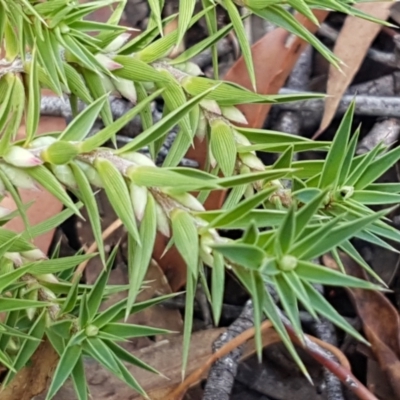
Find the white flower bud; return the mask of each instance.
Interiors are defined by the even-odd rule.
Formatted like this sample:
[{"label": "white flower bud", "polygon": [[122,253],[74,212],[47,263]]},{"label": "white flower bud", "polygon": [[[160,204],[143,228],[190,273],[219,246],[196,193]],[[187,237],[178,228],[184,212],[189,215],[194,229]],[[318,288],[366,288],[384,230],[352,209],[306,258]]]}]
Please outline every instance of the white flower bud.
[{"label": "white flower bud", "polygon": [[4,207],[0,206],[0,218],[2,218],[10,214],[11,212],[12,211]]},{"label": "white flower bud", "polygon": [[99,73],[99,76],[103,85],[105,91],[117,96],[119,96],[119,92],[117,91],[115,86],[112,80],[107,76],[101,73]]},{"label": "white flower bud", "polygon": [[138,221],[141,221],[143,218],[147,202],[147,200],[148,192],[146,187],[135,185],[134,183],[130,183],[129,190],[130,188],[130,194],[135,215]]},{"label": "white flower bud", "polygon": [[238,144],[244,146],[251,146],[252,144],[247,138],[247,137],[237,131],[238,130],[233,129],[235,140],[237,143]]},{"label": "white flower bud", "polygon": [[0,163],[0,167],[13,185],[19,188],[34,190],[39,188],[33,178],[22,170],[14,167],[10,165]]},{"label": "white flower bud", "polygon": [[99,53],[95,55],[96,60],[103,66],[110,71],[116,70],[122,68],[123,66],[105,55],[100,53]]},{"label": "white flower bud", "polygon": [[129,151],[131,152],[127,152],[119,154],[119,156],[134,163],[138,165],[146,166],[150,166],[154,167],[156,165],[155,164],[150,158],[143,154],[137,152]]},{"label": "white flower bud", "polygon": [[58,279],[52,274],[48,273],[49,274],[35,275],[35,276],[37,280],[50,283],[59,283]]},{"label": "white flower bud", "polygon": [[92,185],[98,188],[102,188],[103,186],[100,176],[94,167],[93,167],[89,164],[86,163],[79,160],[75,160],[75,162],[83,172],[86,176],[91,185]]},{"label": "white flower bud", "polygon": [[4,257],[9,260],[16,266],[20,266],[23,264],[23,260],[20,254],[16,252],[6,252],[5,254],[4,252]]},{"label": "white flower bud", "polygon": [[40,165],[44,162],[32,154],[30,151],[19,146],[11,146],[7,152],[3,157],[6,162],[14,166],[19,167],[31,167]]},{"label": "white flower bud", "polygon": [[200,102],[200,106],[204,109],[212,113],[219,115],[221,115],[221,110],[218,104],[215,100],[213,100],[205,99],[207,100],[203,100]]},{"label": "white flower bud", "polygon": [[163,188],[162,191],[175,200],[184,206],[192,210],[201,212],[205,210],[204,206],[200,203],[198,199],[192,195],[188,193],[174,193],[174,191],[167,188]]},{"label": "white flower bud", "polygon": [[50,167],[56,178],[63,184],[68,187],[75,188],[77,188],[77,184],[73,173],[69,165],[50,165]]},{"label": "white flower bud", "polygon": [[111,53],[115,52],[121,48],[129,39],[131,35],[129,34],[131,33],[124,32],[107,45],[103,50],[104,53]]},{"label": "white flower bud", "polygon": [[238,153],[239,158],[241,159],[242,163],[255,170],[265,171],[265,166],[259,158],[255,155],[249,152],[250,153]]},{"label": "white flower bud", "polygon": [[248,122],[243,113],[237,108],[233,106],[228,106],[224,107],[221,107],[221,111],[223,116],[229,120],[241,124],[247,125],[249,123]]},{"label": "white flower bud", "polygon": [[167,216],[164,211],[158,203],[156,201],[155,206],[157,222],[157,230],[166,237],[170,237],[170,227],[169,220]]},{"label": "white flower bud", "polygon": [[114,85],[117,91],[125,98],[131,102],[131,103],[136,104],[137,100],[137,95],[135,87],[133,81],[121,78],[116,78],[113,82]]},{"label": "white flower bud", "polygon": [[31,261],[33,261],[44,260],[48,258],[46,254],[41,251],[41,250],[37,248],[35,249],[23,252],[21,252],[21,255],[25,258]]}]

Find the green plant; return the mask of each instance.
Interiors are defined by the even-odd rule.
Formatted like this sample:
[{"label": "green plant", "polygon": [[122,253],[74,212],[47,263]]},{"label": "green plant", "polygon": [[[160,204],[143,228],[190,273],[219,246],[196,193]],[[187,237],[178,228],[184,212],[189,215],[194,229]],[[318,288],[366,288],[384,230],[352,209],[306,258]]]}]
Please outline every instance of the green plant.
[{"label": "green plant", "polygon": [[[167,331],[120,322],[129,315],[164,300],[160,298],[144,303],[136,303],[151,256],[157,231],[169,236],[187,264],[186,308],[183,370],[187,359],[192,321],[194,289],[206,266],[211,268],[212,287],[205,287],[217,323],[221,313],[225,268],[230,269],[249,292],[254,304],[255,322],[258,328],[263,315],[269,318],[301,368],[306,372],[281,321],[277,307],[265,285],[273,285],[299,338],[303,335],[299,320],[299,305],[305,307],[313,316],[322,315],[360,340],[364,340],[329,304],[314,287],[314,283],[382,290],[381,286],[315,264],[312,260],[330,251],[339,261],[338,250],[344,251],[379,280],[350,242],[355,237],[392,249],[387,240],[400,242],[400,234],[388,224],[385,216],[391,209],[375,212],[368,206],[394,204],[400,200],[400,185],[374,182],[400,158],[399,147],[389,151],[381,144],[367,154],[355,156],[358,133],[351,134],[354,103],[348,110],[332,143],[312,141],[277,132],[234,126],[244,119],[236,104],[299,100],[311,97],[306,94],[300,96],[260,95],[226,82],[204,78],[190,58],[212,46],[234,28],[255,87],[252,59],[237,4],[311,42],[330,62],[337,63],[335,56],[291,16],[287,4],[313,20],[312,8],[326,8],[366,18],[348,0],[328,1],[279,0],[261,1],[202,0],[203,11],[193,15],[196,0],[180,1],[178,30],[162,36],[158,35],[165,24],[177,16],[161,19],[162,0],[149,0],[152,12],[147,29],[131,40],[119,22],[126,0],[103,0],[81,4],[74,0],[0,0],[0,41],[4,46],[4,58],[0,60],[0,187],[2,196],[9,192],[18,206],[18,213],[1,215],[2,224],[19,214],[27,226],[22,236],[0,227],[0,311],[7,316],[0,325],[0,363],[9,369],[1,385],[6,387],[36,352],[42,339],[46,339],[60,356],[47,396],[51,399],[70,375],[80,400],[88,397],[83,371],[83,355],[92,357],[134,389],[146,395],[124,365],[125,361],[154,372],[152,368],[125,351],[117,343],[125,338],[159,334]],[[86,206],[104,270],[93,287],[81,283],[75,269],[88,255],[60,258],[56,252],[49,259],[31,244],[31,239],[57,226],[74,213],[78,215],[81,205]],[[106,258],[94,192],[98,188],[104,189],[116,213],[128,231],[130,285],[128,298],[103,311],[99,311],[100,304],[109,294],[128,289],[121,286],[106,286],[114,254]],[[48,88],[58,95],[67,94],[75,117],[64,131],[38,136],[41,88]],[[24,205],[18,193],[18,188],[34,188],[37,182],[64,204],[64,212],[37,226],[29,226]],[[206,18],[210,36],[172,60],[166,56],[182,39],[185,31],[202,17]],[[202,171],[178,166],[196,136],[208,141],[208,171]],[[135,115],[140,115],[145,131],[120,149],[104,147]],[[138,104],[114,122],[108,97],[111,90]],[[211,191],[230,189],[223,210],[205,211],[202,204]],[[169,131],[177,124],[179,128],[176,140],[160,168],[153,161]],[[91,22],[83,18],[107,4],[115,6],[108,23]],[[293,153],[316,149],[327,152],[325,160],[293,161]],[[151,102],[160,95],[165,103],[163,118],[155,124],[151,119]],[[217,31],[216,4],[226,8],[232,23]],[[264,166],[254,151],[266,151],[281,154],[273,166]],[[224,238],[218,233],[219,228],[244,230],[243,238],[235,241]],[[88,135],[99,114],[106,126],[94,135]],[[14,141],[22,119],[26,122],[26,138]],[[66,188],[80,200],[76,205],[67,193]],[[218,72],[217,53],[213,51],[214,69]],[[152,158],[139,153],[146,146]],[[261,352],[261,339],[257,334],[257,350]],[[88,106],[79,112],[79,101]],[[197,198],[188,192],[200,192]]]}]

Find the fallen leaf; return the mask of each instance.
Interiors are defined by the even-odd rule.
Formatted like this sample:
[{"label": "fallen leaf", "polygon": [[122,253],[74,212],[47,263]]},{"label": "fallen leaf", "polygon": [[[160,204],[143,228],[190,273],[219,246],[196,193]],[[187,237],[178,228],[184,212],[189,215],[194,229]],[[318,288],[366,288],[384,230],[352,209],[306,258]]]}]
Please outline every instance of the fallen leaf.
[{"label": "fallen leaf", "polygon": [[[264,36],[251,47],[257,86],[259,94],[276,94],[281,89],[292,70],[301,53],[308,44],[301,39],[281,28],[277,28]],[[255,128],[261,128],[271,107],[271,104],[246,104],[238,107],[244,114],[248,122],[248,127]],[[225,80],[233,82],[246,88],[252,91],[252,85],[242,56],[231,68],[224,77]],[[297,13],[296,17],[303,25],[313,33],[317,31],[318,27],[305,17]],[[314,13],[320,23],[328,16],[328,11],[316,10]]]},{"label": "fallen leaf", "polygon": [[[358,315],[362,322],[365,335],[371,345],[371,349],[383,372],[384,371],[397,398],[400,398],[400,320],[398,312],[387,298],[380,292],[371,290],[355,289],[348,290],[356,308]],[[353,260],[345,254],[341,254],[341,258],[347,274],[363,279],[367,279],[365,271]],[[332,258],[324,255],[324,264],[334,268],[338,268]]]},{"label": "fallen leaf", "polygon": [[2,400],[31,400],[44,391],[50,382],[49,382],[57,364],[58,359],[58,355],[49,342],[44,340],[32,357],[29,365],[20,370],[12,381],[4,388],[0,387]]},{"label": "fallen leaf", "polygon": [[[178,335],[133,352],[134,355],[158,370],[165,376],[157,375],[131,365],[126,366],[148,394],[151,400],[164,400],[167,393],[181,381],[181,370],[182,336]],[[88,359],[85,363],[85,371],[87,380],[92,398],[98,400],[138,400],[142,397],[97,363]],[[225,331],[224,327],[216,329],[199,331],[192,334],[191,346],[189,356],[187,372],[191,373],[207,360],[212,353],[212,343]],[[71,383],[67,382],[59,391],[55,400],[69,400],[76,397]],[[42,400],[46,397],[42,395],[35,400]]]},{"label": "fallen leaf", "polygon": [[[314,136],[316,138],[327,128],[334,117],[341,98],[359,69],[371,44],[381,29],[381,25],[357,17],[347,16],[336,42],[333,50],[335,55],[344,63],[341,70],[338,69],[331,65],[329,68],[329,73],[327,85],[327,93],[330,97],[326,98],[324,114],[318,131]],[[375,3],[364,3],[356,5],[356,8],[379,19],[386,20],[390,13],[390,8],[393,2],[377,2]]]}]

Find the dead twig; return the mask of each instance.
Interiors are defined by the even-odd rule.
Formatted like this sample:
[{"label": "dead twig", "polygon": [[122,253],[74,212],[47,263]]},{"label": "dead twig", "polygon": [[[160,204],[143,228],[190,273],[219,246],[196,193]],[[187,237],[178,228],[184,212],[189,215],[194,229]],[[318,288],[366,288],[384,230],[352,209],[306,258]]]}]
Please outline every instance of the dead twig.
[{"label": "dead twig", "polygon": [[[219,358],[213,365],[209,373],[203,396],[203,400],[229,400],[235,377],[237,373],[238,364],[243,350],[243,346],[236,346],[227,354],[223,357]],[[253,313],[253,306],[251,301],[248,301],[239,317],[234,323],[230,325],[226,332],[221,335],[213,345],[213,350],[215,353],[243,333],[252,328],[254,324]]]},{"label": "dead twig", "polygon": [[359,142],[357,150],[357,154],[363,154],[370,151],[380,143],[390,147],[399,138],[400,130],[400,119],[392,118],[381,121],[377,122],[366,136]]},{"label": "dead twig", "polygon": [[[166,400],[181,400],[187,390],[201,380],[201,378],[212,365],[220,359],[255,336],[255,328],[251,327],[240,334],[225,344],[218,350],[199,368],[190,375],[176,388],[167,396]],[[309,335],[305,335],[306,339],[311,342],[313,346],[326,356],[325,351],[333,354],[338,359],[340,367],[347,371],[350,371],[350,364],[346,357],[338,348],[315,337]],[[264,336],[269,335],[269,331],[274,330],[271,321],[264,321],[261,325],[261,331]],[[276,343],[281,341],[280,337],[276,333],[266,342],[270,344]],[[222,399],[218,397],[218,400]]]},{"label": "dead twig", "polygon": [[301,347],[306,351],[317,361],[324,367],[334,374],[341,382],[361,400],[378,400],[351,372],[350,368],[346,368],[342,365],[336,362],[330,354],[325,352],[325,351],[307,336],[305,336],[304,343],[301,343],[289,321],[282,313],[281,318],[289,335],[294,343],[295,343]]},{"label": "dead twig", "polygon": [[[400,118],[400,98],[396,97],[370,96],[360,95],[355,98],[356,102],[355,111],[356,115],[388,117]],[[321,119],[324,108],[324,99],[313,99],[311,100],[301,101],[293,103],[286,103],[273,106],[282,110],[303,111],[312,112],[312,116],[317,120]],[[354,95],[344,95],[340,101],[336,115],[343,115],[346,111],[351,103],[354,99]],[[290,89],[284,88],[279,92],[284,94],[295,93],[299,93]]]}]

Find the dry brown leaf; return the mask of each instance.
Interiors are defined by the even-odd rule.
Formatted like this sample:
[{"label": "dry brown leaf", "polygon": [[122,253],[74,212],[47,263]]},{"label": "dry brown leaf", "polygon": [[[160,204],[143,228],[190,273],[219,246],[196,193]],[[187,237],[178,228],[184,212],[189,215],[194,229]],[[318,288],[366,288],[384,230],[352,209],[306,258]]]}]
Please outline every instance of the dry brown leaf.
[{"label": "dry brown leaf", "polygon": [[[368,341],[371,343],[371,348],[374,355],[379,363],[381,368],[385,373],[396,396],[396,398],[400,398],[400,320],[398,312],[386,297],[380,292],[371,290],[355,289],[350,289],[349,292],[353,300],[358,314],[362,321],[364,332]],[[362,279],[366,279],[365,271],[353,260],[347,255],[341,254],[341,258],[346,271],[350,275],[355,276]],[[324,261],[325,265],[332,267],[337,268],[332,258],[325,256]]]},{"label": "dry brown leaf", "polygon": [[[129,365],[128,369],[142,386],[152,400],[166,400],[170,391],[181,383],[182,336],[178,335],[132,352],[136,356],[156,369],[166,377],[156,375],[139,368]],[[117,378],[93,361],[86,361],[85,369],[91,395],[94,400],[136,400],[143,399],[140,395],[125,385]],[[187,371],[187,376],[202,366],[212,356],[212,344],[225,331],[224,327],[215,329],[199,331],[192,334]],[[61,389],[54,400],[68,400],[75,397],[73,387],[69,381]],[[280,341],[279,335],[272,329],[263,332],[262,342],[264,347]],[[244,349],[242,359],[249,357],[255,353],[255,344],[253,339],[247,342]],[[44,400],[44,395],[35,400]],[[205,373],[200,377],[205,379]]]},{"label": "dry brown leaf", "polygon": [[[372,42],[381,29],[381,25],[356,17],[347,16],[334,47],[334,53],[344,64],[341,71],[331,65],[329,69],[329,73],[327,85],[327,93],[330,97],[325,100],[325,108],[323,117],[319,129],[314,138],[318,137],[329,125],[335,114],[341,98],[359,69]],[[375,3],[364,3],[356,5],[359,10],[382,20],[386,20],[390,13],[390,8],[393,2],[377,2]]]},{"label": "dry brown leaf", "polygon": [[[180,383],[181,379],[182,336],[175,336],[134,352],[134,355],[155,368],[166,377],[159,376],[129,364],[128,369],[142,386],[152,400],[165,400],[165,395],[176,385]],[[143,398],[138,393],[124,384],[116,377],[102,367],[96,362],[88,360],[85,364],[86,376],[92,399],[101,400],[138,400]],[[193,333],[189,355],[187,372],[191,373],[207,360],[212,352],[212,344],[225,329],[219,327],[218,329],[206,330]],[[75,398],[74,390],[71,383],[67,382],[58,393],[55,400],[69,400]],[[43,395],[34,400],[42,400],[46,397]]]},{"label": "dry brown leaf", "polygon": [[57,364],[58,359],[58,355],[49,342],[46,339],[39,347],[33,356],[29,365],[20,370],[15,377],[6,388],[2,389],[0,385],[1,395],[1,400],[30,400],[44,391],[48,384]]},{"label": "dry brown leaf", "polygon": [[[303,40],[293,35],[281,28],[278,28],[273,31],[265,35],[252,46],[252,55],[253,59],[258,92],[261,94],[276,94],[281,89],[300,55],[307,45]],[[271,107],[271,104],[248,104],[239,106],[240,110],[244,113],[248,122],[248,127],[257,128],[261,128]],[[240,85],[252,91],[252,85],[242,56],[231,68],[226,74],[224,79]],[[318,29],[312,22],[302,15],[296,15],[296,18],[308,29],[313,33]],[[316,10],[314,13],[320,23],[328,16],[328,11]]]}]

